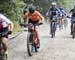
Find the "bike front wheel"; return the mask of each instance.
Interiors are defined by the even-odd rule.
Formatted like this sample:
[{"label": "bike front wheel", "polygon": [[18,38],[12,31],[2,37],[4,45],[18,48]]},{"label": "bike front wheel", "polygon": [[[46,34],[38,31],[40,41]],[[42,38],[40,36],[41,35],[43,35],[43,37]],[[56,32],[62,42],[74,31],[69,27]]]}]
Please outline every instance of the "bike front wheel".
[{"label": "bike front wheel", "polygon": [[28,55],[31,56],[32,56],[34,52],[37,52],[37,44],[35,43],[34,42],[35,33],[33,31],[32,33],[30,32],[28,33],[27,42],[27,47]]},{"label": "bike front wheel", "polygon": [[55,22],[52,22],[51,33],[52,36],[50,37],[54,38],[55,37],[55,33],[56,29]]},{"label": "bike front wheel", "polygon": [[27,40],[27,47],[28,55],[31,56],[33,55],[33,51],[32,53],[33,49],[33,34],[32,33],[28,33]]}]

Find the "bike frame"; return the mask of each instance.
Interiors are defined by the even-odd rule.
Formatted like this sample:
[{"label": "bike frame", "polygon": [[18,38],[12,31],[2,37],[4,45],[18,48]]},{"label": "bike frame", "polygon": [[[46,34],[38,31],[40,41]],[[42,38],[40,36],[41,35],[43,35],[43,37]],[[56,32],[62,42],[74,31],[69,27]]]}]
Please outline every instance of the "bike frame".
[{"label": "bike frame", "polygon": [[35,51],[36,52],[37,52],[37,48],[38,40],[37,35],[35,30],[36,26],[36,25],[31,24],[33,23],[29,23],[28,26],[28,31],[27,44],[27,49],[29,56],[32,56],[33,54],[34,49]]},{"label": "bike frame", "polygon": [[[34,33],[34,38],[33,41],[34,39],[33,43],[36,44],[37,44],[37,40],[38,40],[36,32],[36,25],[32,25],[34,26],[29,26],[28,31],[29,32],[33,33],[32,32]],[[30,24],[31,24],[31,23],[30,22]]]}]

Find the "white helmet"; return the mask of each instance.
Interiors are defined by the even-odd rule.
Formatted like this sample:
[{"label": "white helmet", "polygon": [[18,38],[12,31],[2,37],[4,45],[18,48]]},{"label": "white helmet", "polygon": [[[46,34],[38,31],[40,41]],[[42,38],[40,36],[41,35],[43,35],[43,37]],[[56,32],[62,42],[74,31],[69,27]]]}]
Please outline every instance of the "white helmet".
[{"label": "white helmet", "polygon": [[56,5],[56,2],[52,2],[52,5]]}]

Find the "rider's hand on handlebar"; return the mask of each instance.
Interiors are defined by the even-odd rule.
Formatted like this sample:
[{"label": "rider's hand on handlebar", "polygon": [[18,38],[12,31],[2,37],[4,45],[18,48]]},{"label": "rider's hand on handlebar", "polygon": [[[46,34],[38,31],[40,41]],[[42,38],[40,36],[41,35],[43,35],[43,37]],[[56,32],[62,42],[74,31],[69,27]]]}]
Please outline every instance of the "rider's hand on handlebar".
[{"label": "rider's hand on handlebar", "polygon": [[8,34],[12,34],[12,31],[9,31]]}]

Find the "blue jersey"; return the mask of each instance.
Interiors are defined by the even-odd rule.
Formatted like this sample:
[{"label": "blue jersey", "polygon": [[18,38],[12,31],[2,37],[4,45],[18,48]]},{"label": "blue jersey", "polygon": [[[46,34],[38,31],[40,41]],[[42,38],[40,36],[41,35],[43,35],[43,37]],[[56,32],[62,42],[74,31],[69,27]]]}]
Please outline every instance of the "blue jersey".
[{"label": "blue jersey", "polygon": [[66,11],[62,9],[61,11],[60,9],[62,16],[64,16],[66,15]]},{"label": "blue jersey", "polygon": [[71,14],[72,12],[72,17],[75,17],[75,9],[71,9],[70,12]]},{"label": "blue jersey", "polygon": [[57,8],[55,8],[51,7],[50,9],[49,7],[49,11],[52,13],[49,15],[53,15],[52,16],[60,14],[60,10]]}]

